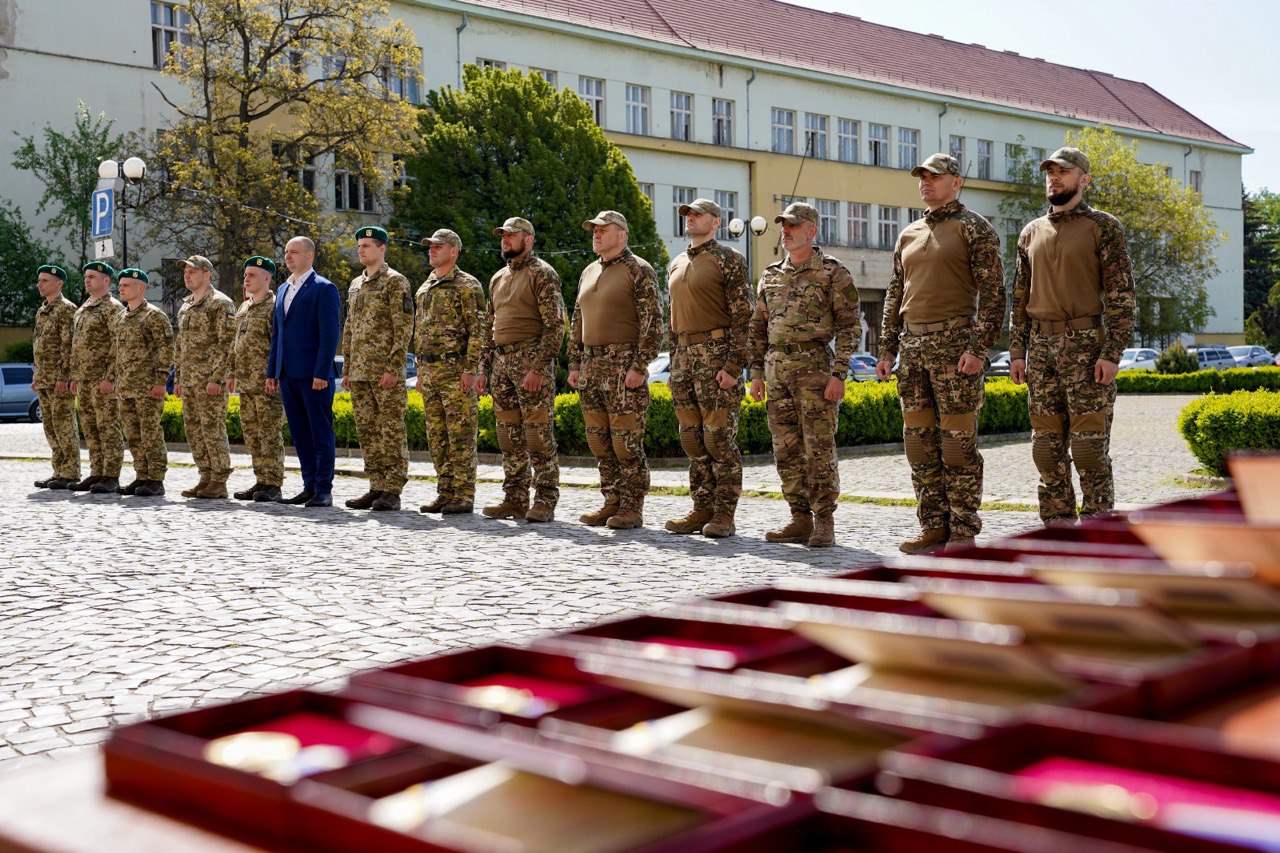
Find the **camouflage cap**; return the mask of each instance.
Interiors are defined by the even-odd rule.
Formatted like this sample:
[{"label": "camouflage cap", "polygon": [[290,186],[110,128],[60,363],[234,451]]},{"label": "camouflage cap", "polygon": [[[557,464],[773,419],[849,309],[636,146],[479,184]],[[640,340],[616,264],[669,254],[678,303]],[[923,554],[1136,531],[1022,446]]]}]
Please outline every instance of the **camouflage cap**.
[{"label": "camouflage cap", "polygon": [[62,267],[52,264],[43,264],[37,270],[37,275],[47,273],[56,277],[65,282],[67,279],[67,273]]},{"label": "camouflage cap", "polygon": [[697,198],[692,203],[679,205],[678,212],[678,216],[686,216],[691,212],[698,212],[708,214],[717,217],[722,217],[722,211],[721,206],[712,200],[704,198]]},{"label": "camouflage cap", "polygon": [[786,222],[793,225],[798,224],[802,221],[807,221],[815,224],[819,224],[819,215],[815,207],[805,202],[793,202],[779,215],[774,218],[775,223]]},{"label": "camouflage cap", "polygon": [[625,231],[629,230],[626,218],[620,212],[611,210],[606,210],[600,212],[594,219],[590,219],[583,222],[583,226],[584,230],[591,230],[596,226],[611,224],[616,225]]},{"label": "camouflage cap", "polygon": [[214,271],[214,266],[207,257],[198,255],[192,255],[183,262],[188,266],[202,270],[212,272]]},{"label": "camouflage cap", "polygon": [[533,236],[534,232],[534,227],[529,220],[519,217],[513,217],[506,220],[501,227],[493,229],[493,236],[500,236],[505,233],[523,232]]},{"label": "camouflage cap", "polygon": [[1049,157],[1040,163],[1038,171],[1046,171],[1051,163],[1055,163],[1065,168],[1078,168],[1085,173],[1090,173],[1090,163],[1088,157],[1079,149],[1072,147],[1062,147],[1053,152]]},{"label": "camouflage cap", "polygon": [[116,273],[113,267],[101,261],[95,261],[85,264],[82,269],[82,272],[95,271],[106,275],[110,278],[114,280]]},{"label": "camouflage cap", "polygon": [[138,268],[127,268],[120,271],[118,275],[118,280],[121,284],[126,280],[133,280],[142,282],[144,284],[149,285],[149,277],[146,272]]},{"label": "camouflage cap", "polygon": [[432,236],[423,238],[422,245],[435,244],[446,244],[462,249],[462,242],[459,235],[455,232],[449,229],[437,229]]},{"label": "camouflage cap", "polygon": [[276,263],[272,260],[263,256],[252,256],[246,259],[243,264],[243,268],[247,269],[251,267],[263,269],[272,274],[276,273],[278,268]]},{"label": "camouflage cap", "polygon": [[948,154],[936,153],[929,157],[921,164],[911,170],[912,176],[919,178],[926,171],[937,175],[950,174],[959,177],[961,173],[960,165],[957,159]]},{"label": "camouflage cap", "polygon": [[388,232],[383,228],[376,226],[366,226],[357,230],[355,236],[357,241],[363,238],[369,238],[378,240],[385,244],[389,242]]}]

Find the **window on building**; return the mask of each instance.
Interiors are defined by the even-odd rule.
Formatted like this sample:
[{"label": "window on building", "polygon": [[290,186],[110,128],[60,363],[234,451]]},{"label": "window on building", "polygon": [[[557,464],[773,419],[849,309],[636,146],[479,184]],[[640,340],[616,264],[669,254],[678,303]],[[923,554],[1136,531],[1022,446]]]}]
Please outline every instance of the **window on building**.
[{"label": "window on building", "polygon": [[880,249],[891,249],[895,247],[900,228],[901,208],[882,206],[879,208],[878,229],[878,241]]},{"label": "window on building", "polygon": [[977,141],[977,178],[990,181],[991,177],[993,143],[989,140],[980,140]]},{"label": "window on building", "polygon": [[151,2],[151,9],[153,67],[158,69],[163,68],[171,45],[178,41],[181,45],[189,45],[191,41],[190,35],[187,30],[191,20],[188,13],[181,5],[159,2]]},{"label": "window on building", "polygon": [[1019,146],[1011,143],[1005,143],[1005,180],[1012,181],[1016,180]]},{"label": "window on building", "polygon": [[825,115],[806,113],[805,123],[807,152],[809,156],[818,159],[828,159],[828,139],[829,117]]},{"label": "window on building", "polygon": [[671,91],[671,135],[673,139],[691,141],[693,137],[692,131],[693,123],[693,94],[685,92]]},{"label": "window on building", "polygon": [[638,182],[638,186],[643,194],[648,197],[652,205],[656,204],[655,193],[655,188],[653,182]]},{"label": "window on building", "polygon": [[392,170],[391,185],[396,189],[406,189],[415,181],[414,177],[408,174],[403,154],[392,159]]},{"label": "window on building", "polygon": [[1005,245],[1016,243],[1020,235],[1023,225],[1019,219],[1013,218],[1004,218],[1003,220]]},{"label": "window on building", "polygon": [[1198,194],[1202,194],[1203,172],[1196,170],[1190,170],[1188,174],[1188,187]]},{"label": "window on building", "polygon": [[795,153],[795,111],[775,107],[771,109],[771,150],[775,153],[791,154]]},{"label": "window on building", "polygon": [[639,135],[648,135],[650,131],[650,109],[651,91],[649,87],[627,83],[625,89],[626,118],[625,129],[627,133]]},{"label": "window on building", "polygon": [[578,90],[581,98],[592,110],[594,118],[597,124],[603,127],[604,123],[605,80],[599,78],[585,77],[580,77]]},{"label": "window on building", "polygon": [[1164,165],[1163,168],[1166,177],[1172,178],[1173,174],[1172,166],[1168,165]]},{"label": "window on building", "polygon": [[721,224],[715,238],[722,241],[737,239],[728,232],[728,225],[737,215],[737,205],[738,194],[734,191],[715,190],[714,199],[722,210]]},{"label": "window on building", "polygon": [[1031,162],[1037,167],[1042,162],[1045,160],[1046,154],[1045,148],[1041,147],[1031,147],[1029,150]]},{"label": "window on building", "polygon": [[950,135],[949,140],[949,154],[959,163],[962,175],[964,174],[965,137],[957,135]]},{"label": "window on building", "polygon": [[422,103],[422,99],[419,75],[422,63],[422,56],[420,48],[416,55],[416,61],[399,67],[384,67],[382,75],[387,92],[411,103],[418,104]]},{"label": "window on building", "polygon": [[505,70],[508,66],[507,62],[499,60],[483,58],[476,58],[476,65],[485,70]]},{"label": "window on building", "polygon": [[869,245],[869,205],[864,203],[849,202],[847,206],[847,229],[848,245],[852,247],[865,247]]},{"label": "window on building", "polygon": [[373,212],[375,208],[373,194],[360,174],[341,167],[335,169],[335,192],[334,199],[335,209],[340,211]]},{"label": "window on building", "polygon": [[875,166],[890,166],[889,140],[890,136],[890,129],[888,125],[876,124],[869,124],[868,128],[869,146],[868,164]]},{"label": "window on building", "polygon": [[296,148],[292,147],[286,148],[281,142],[273,142],[271,146],[272,156],[280,165],[285,174],[293,177],[304,190],[314,195],[316,187],[316,166],[315,157],[299,155]]},{"label": "window on building", "polygon": [[815,206],[819,215],[819,227],[818,242],[822,245],[836,245],[838,241],[838,229],[839,213],[838,202],[834,200],[816,199]]},{"label": "window on building", "polygon": [[685,237],[685,224],[684,219],[679,212],[679,208],[683,205],[692,203],[696,198],[697,191],[696,187],[689,187],[673,186],[673,234],[678,237]]},{"label": "window on building", "polygon": [[919,165],[919,147],[920,131],[915,129],[899,128],[899,168],[909,170]]},{"label": "window on building", "polygon": [[538,68],[530,68],[530,74],[542,77],[552,88],[558,88],[558,74],[555,70],[551,70]]},{"label": "window on building", "polygon": [[837,123],[837,159],[842,162],[851,163],[859,162],[858,154],[860,122],[845,118],[838,118]]},{"label": "window on building", "polygon": [[925,217],[925,209],[910,208],[908,210],[908,222],[914,222]]},{"label": "window on building", "polygon": [[726,99],[713,98],[712,103],[713,133],[713,144],[731,147],[734,143],[734,101]]}]

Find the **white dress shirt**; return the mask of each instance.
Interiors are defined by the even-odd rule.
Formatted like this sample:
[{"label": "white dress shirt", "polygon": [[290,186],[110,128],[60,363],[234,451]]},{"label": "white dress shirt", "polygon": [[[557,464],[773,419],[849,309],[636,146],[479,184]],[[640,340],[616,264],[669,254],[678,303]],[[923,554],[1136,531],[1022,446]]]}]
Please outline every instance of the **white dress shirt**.
[{"label": "white dress shirt", "polygon": [[288,286],[284,295],[283,306],[284,313],[287,315],[296,292],[313,272],[313,268],[310,268],[299,275],[293,276],[288,280]]}]

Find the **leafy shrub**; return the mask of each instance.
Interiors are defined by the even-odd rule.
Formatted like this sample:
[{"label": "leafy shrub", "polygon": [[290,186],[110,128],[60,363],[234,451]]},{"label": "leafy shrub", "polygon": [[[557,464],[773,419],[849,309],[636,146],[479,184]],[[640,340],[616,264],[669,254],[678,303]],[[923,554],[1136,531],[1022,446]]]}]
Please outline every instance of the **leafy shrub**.
[{"label": "leafy shrub", "polygon": [[33,340],[22,341],[14,342],[6,346],[4,350],[4,360],[10,362],[30,363],[34,361],[34,357]]},{"label": "leafy shrub", "polygon": [[1121,393],[1188,393],[1231,392],[1239,390],[1280,390],[1280,367],[1236,368],[1223,371],[1207,370],[1181,374],[1162,374],[1146,370],[1136,371],[1126,371],[1117,375],[1117,390]]},{"label": "leafy shrub", "polygon": [[1173,344],[1157,357],[1156,364],[1156,372],[1162,374],[1183,374],[1194,373],[1199,370],[1198,358],[1187,350],[1181,342]]},{"label": "leafy shrub", "polygon": [[1210,394],[1189,403],[1181,412],[1178,425],[1192,452],[1205,468],[1221,476],[1227,475],[1225,455],[1232,450],[1280,450],[1280,393],[1264,390],[1235,392],[1227,395]]}]

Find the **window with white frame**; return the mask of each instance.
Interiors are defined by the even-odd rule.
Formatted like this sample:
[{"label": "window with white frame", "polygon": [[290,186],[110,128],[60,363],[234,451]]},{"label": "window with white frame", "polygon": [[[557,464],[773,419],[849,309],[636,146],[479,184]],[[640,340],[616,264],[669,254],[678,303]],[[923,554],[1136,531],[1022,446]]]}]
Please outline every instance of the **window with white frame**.
[{"label": "window with white frame", "polygon": [[828,138],[829,116],[806,112],[805,123],[807,152],[809,156],[818,159],[828,159]]},{"label": "window with white frame", "polygon": [[990,181],[991,177],[993,144],[991,140],[983,140],[979,139],[977,142],[977,178]]},{"label": "window with white frame", "polygon": [[816,199],[815,204],[819,217],[819,223],[818,243],[829,246],[838,244],[838,232],[839,210],[837,200]]},{"label": "window with white frame", "polygon": [[605,83],[604,79],[581,76],[579,80],[578,92],[583,101],[591,108],[594,119],[598,125],[604,127]]},{"label": "window with white frame", "polygon": [[1023,226],[1021,220],[1014,218],[1004,218],[1003,221],[1006,246],[1009,242],[1016,243],[1020,235]]},{"label": "window with white frame", "polygon": [[865,247],[869,245],[869,205],[865,203],[849,202],[847,206],[847,228],[848,246],[853,247]]},{"label": "window with white frame", "polygon": [[1018,158],[1020,146],[1013,143],[1005,143],[1005,180],[1010,181],[1016,180],[1017,167],[1019,158]]},{"label": "window with white frame", "polygon": [[916,221],[925,217],[925,209],[908,208],[908,223]]},{"label": "window with white frame", "polygon": [[1188,185],[1191,190],[1198,194],[1202,194],[1203,178],[1203,172],[1196,170],[1190,170],[1188,174]]},{"label": "window with white frame", "polygon": [[899,128],[899,168],[909,170],[919,165],[919,145],[920,131],[915,129]]},{"label": "window with white frame", "polygon": [[415,181],[414,177],[408,174],[404,156],[393,158],[392,165],[392,186],[397,189],[406,189]]},{"label": "window with white frame", "polygon": [[385,86],[388,93],[414,104],[422,104],[422,99],[419,74],[422,62],[421,50],[417,49],[415,61],[399,67],[384,67],[382,74]]},{"label": "window with white frame", "polygon": [[712,105],[713,137],[712,141],[714,145],[730,146],[734,145],[734,101],[720,98],[713,98]]},{"label": "window with white frame", "polygon": [[335,193],[334,198],[335,209],[341,211],[374,212],[374,201],[373,194],[361,174],[341,167],[335,169],[334,176]]},{"label": "window with white frame", "polygon": [[890,130],[889,125],[875,124],[868,124],[869,150],[868,164],[875,166],[890,166],[890,152],[889,148]]},{"label": "window with white frame", "polygon": [[191,38],[187,29],[191,22],[188,12],[181,5],[159,2],[150,2],[153,66],[158,69],[163,68],[171,45],[175,42],[185,45],[191,44]]},{"label": "window with white frame", "polygon": [[671,124],[671,138],[690,142],[693,138],[693,94],[685,92],[674,91],[670,92],[671,100],[670,112]]},{"label": "window with white frame", "polygon": [[682,205],[691,204],[696,198],[697,188],[692,187],[673,186],[673,234],[678,237],[685,237],[685,226],[684,217],[680,215],[679,209]]},{"label": "window with white frame", "polygon": [[499,60],[484,58],[476,58],[476,65],[485,70],[505,70],[508,66],[507,62]]},{"label": "window with white frame", "polygon": [[640,190],[650,201],[652,206],[656,203],[655,194],[655,188],[653,182],[638,182],[638,186]]},{"label": "window with white frame", "polygon": [[962,176],[964,174],[965,138],[959,135],[950,135],[948,152],[959,164]]},{"label": "window with white frame", "polygon": [[1038,168],[1039,164],[1046,159],[1046,150],[1042,147],[1030,147],[1030,158],[1033,164]]},{"label": "window with white frame", "polygon": [[716,239],[720,241],[738,239],[729,233],[728,225],[737,215],[738,193],[735,191],[715,190],[714,199],[721,208],[722,214],[720,227],[717,231]]},{"label": "window with white frame", "polygon": [[648,135],[650,131],[650,107],[651,91],[649,87],[628,83],[625,87],[625,96],[626,114],[625,129],[627,133],[639,135]]},{"label": "window with white frame", "polygon": [[775,153],[791,154],[795,153],[795,111],[775,107],[771,109],[771,150]]},{"label": "window with white frame", "polygon": [[285,174],[292,177],[305,190],[314,196],[316,187],[316,160],[315,156],[299,155],[296,148],[292,146],[286,148],[281,142],[273,142],[271,146],[272,156],[281,166]]},{"label": "window with white frame", "polygon": [[900,228],[901,209],[897,207],[880,206],[878,220],[878,243],[880,249],[891,249],[895,247]]},{"label": "window with white frame", "polygon": [[837,160],[848,163],[858,163],[859,138],[860,122],[845,118],[837,118]]},{"label": "window with white frame", "polygon": [[541,77],[553,88],[558,88],[558,75],[557,71],[553,70],[537,68],[530,68],[530,74]]}]

